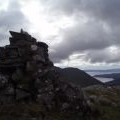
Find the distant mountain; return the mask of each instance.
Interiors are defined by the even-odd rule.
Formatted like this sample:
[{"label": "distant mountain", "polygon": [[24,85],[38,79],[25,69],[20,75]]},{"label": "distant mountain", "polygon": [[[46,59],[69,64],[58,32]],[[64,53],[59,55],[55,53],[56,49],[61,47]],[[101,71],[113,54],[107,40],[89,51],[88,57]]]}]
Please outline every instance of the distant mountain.
[{"label": "distant mountain", "polygon": [[92,77],[82,70],[76,68],[72,68],[72,67],[62,69],[57,67],[56,66],[56,71],[58,71],[62,78],[63,79],[67,81],[68,82],[70,82],[78,86],[85,87],[97,84],[103,84],[103,83]]},{"label": "distant mountain", "polygon": [[112,74],[107,74],[95,75],[95,77],[100,77],[107,78],[120,79],[120,73],[110,73]]},{"label": "distant mountain", "polygon": [[115,80],[111,81],[105,83],[108,85],[120,85],[120,73],[114,73],[110,74],[106,74],[100,75],[95,75],[95,77],[99,77],[108,78],[113,78]]},{"label": "distant mountain", "polygon": [[105,83],[108,85],[120,85],[120,79],[115,79],[115,80],[108,82]]},{"label": "distant mountain", "polygon": [[109,82],[106,82],[107,85],[120,85],[120,73],[111,73],[113,74],[109,74],[95,75],[95,77],[111,78],[115,79],[114,80]]}]

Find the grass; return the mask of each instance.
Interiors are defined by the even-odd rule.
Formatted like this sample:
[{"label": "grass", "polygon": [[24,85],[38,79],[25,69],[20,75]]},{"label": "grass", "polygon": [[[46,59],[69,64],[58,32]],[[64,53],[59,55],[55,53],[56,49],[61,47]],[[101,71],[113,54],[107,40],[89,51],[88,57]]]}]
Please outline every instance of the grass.
[{"label": "grass", "polygon": [[103,106],[101,107],[103,114],[101,117],[102,120],[120,120],[120,108],[109,106]]},{"label": "grass", "polygon": [[85,90],[86,95],[89,96],[96,96],[95,99],[97,100],[101,97],[109,101],[110,103],[108,104],[102,102],[107,102],[105,101],[99,101],[99,105],[98,103],[94,103],[95,107],[97,107],[101,112],[100,120],[120,120],[120,86],[115,86],[117,87],[113,86],[115,87],[100,87],[102,88],[94,87],[92,89],[92,87]]},{"label": "grass", "polygon": [[1,105],[0,108],[0,120],[31,120],[33,119],[38,120],[42,120],[43,115],[45,115],[45,120],[78,120],[79,116],[78,117],[74,114],[66,113],[58,111],[52,110],[54,111],[47,111],[43,108],[45,108],[44,106],[32,103],[33,104],[26,104],[18,103],[20,104],[5,105]]},{"label": "grass", "polygon": [[[41,104],[30,103],[28,104],[23,103],[13,104],[0,105],[0,120],[42,120],[41,118],[45,116],[45,120],[120,120],[120,106],[115,106],[111,104],[104,104],[101,102],[93,102],[95,108],[97,108],[100,112],[100,113],[97,119],[96,117],[93,118],[89,118],[89,116],[86,117],[86,119],[81,117],[80,115],[76,114],[74,114],[66,112],[66,113],[55,110],[50,111],[46,111],[45,107]],[[102,96],[107,99],[114,103],[117,103],[117,101],[120,101],[120,93],[118,88],[111,88],[113,89],[106,88],[98,89],[95,88],[91,89],[87,89],[85,92],[87,96],[92,96],[90,95],[98,96],[95,98],[100,98],[98,97]],[[95,116],[95,113],[92,115]]]}]

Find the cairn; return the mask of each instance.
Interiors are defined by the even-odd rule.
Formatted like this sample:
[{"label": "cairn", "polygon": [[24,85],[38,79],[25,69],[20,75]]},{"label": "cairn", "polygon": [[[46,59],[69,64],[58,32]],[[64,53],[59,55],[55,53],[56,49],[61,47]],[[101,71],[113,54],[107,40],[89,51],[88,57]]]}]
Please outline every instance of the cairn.
[{"label": "cairn", "polygon": [[52,62],[50,61],[48,53],[48,46],[47,44],[43,42],[39,42],[25,31],[21,30],[21,33],[10,31],[11,36],[13,36],[9,38],[10,44],[5,46],[6,47],[0,47],[0,96],[0,100],[1,104],[12,103],[19,101],[23,101],[28,100],[31,102],[37,102],[42,101],[42,103],[47,107],[45,108],[49,110],[55,108],[56,108],[63,111],[82,111],[83,115],[88,109],[89,111],[89,107],[87,104],[83,94],[81,90],[76,87],[73,86],[66,82],[61,80],[60,76],[56,71],[54,66]]}]

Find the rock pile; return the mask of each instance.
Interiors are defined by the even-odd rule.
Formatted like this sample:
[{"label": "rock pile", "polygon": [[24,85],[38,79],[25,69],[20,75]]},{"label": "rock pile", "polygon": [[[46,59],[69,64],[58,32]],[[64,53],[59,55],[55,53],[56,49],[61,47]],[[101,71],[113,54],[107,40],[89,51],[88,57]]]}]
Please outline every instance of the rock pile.
[{"label": "rock pile", "polygon": [[9,40],[10,40],[10,44],[0,48],[0,102],[1,104],[12,103],[20,101],[39,102],[37,103],[42,102],[45,106],[47,110],[49,110],[53,108],[58,108],[59,110],[70,111],[82,111],[82,113],[87,113],[88,111],[90,112],[89,106],[87,104],[83,94],[81,90],[74,86],[61,80],[59,75],[54,68],[54,64],[50,61],[48,53],[48,45],[42,42],[37,42],[35,38],[34,38],[26,32],[22,30],[21,31],[20,33],[16,32],[10,31],[11,36]]}]

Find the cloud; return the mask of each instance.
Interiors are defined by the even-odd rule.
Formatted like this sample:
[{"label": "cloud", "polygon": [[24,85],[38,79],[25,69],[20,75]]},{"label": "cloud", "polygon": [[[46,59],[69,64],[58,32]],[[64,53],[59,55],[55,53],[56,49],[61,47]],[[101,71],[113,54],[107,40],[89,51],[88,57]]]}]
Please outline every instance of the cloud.
[{"label": "cloud", "polygon": [[120,1],[118,0],[39,0],[39,2],[41,2],[45,7],[46,5],[46,9],[54,13],[55,12],[60,12],[67,15],[67,14],[70,15],[80,13],[82,12],[83,13],[90,17],[96,18],[98,20],[106,21],[112,24],[119,24],[120,18],[120,13],[119,15],[120,7]]},{"label": "cloud", "polygon": [[0,10],[0,15],[1,13],[0,18],[0,40],[5,42],[3,42],[4,44],[8,43],[7,39],[3,39],[7,37],[8,37],[8,31],[11,30],[19,31],[21,28],[26,28],[27,30],[29,22],[27,20],[24,15],[21,11],[21,7],[19,3],[20,2],[18,2],[14,0],[10,1],[9,2],[7,8],[4,10]]},{"label": "cloud", "polygon": [[[59,63],[60,62],[67,59],[72,55],[76,54],[77,53],[81,53],[85,52],[85,58],[87,59],[82,59],[87,62],[88,61],[92,63],[92,64],[97,63],[104,63],[102,62],[109,63],[118,63],[120,59],[119,53],[119,49],[118,48],[116,52],[115,50],[116,55],[112,53],[110,47],[114,46],[119,48],[120,46],[120,33],[119,35],[120,27],[120,13],[119,15],[120,7],[120,1],[118,0],[79,0],[79,2],[76,0],[74,1],[69,1],[69,3],[70,4],[66,4],[68,1],[64,2],[60,2],[56,1],[56,2],[50,5],[50,7],[54,8],[56,13],[61,11],[62,14],[71,15],[75,16],[76,22],[73,27],[68,28],[62,30],[62,38],[63,38],[61,42],[53,47],[54,51],[52,52],[51,53],[51,57],[54,61]],[[51,4],[47,1],[47,5]]]},{"label": "cloud", "polygon": [[[51,59],[56,63],[60,63],[65,60],[76,54],[80,54],[84,53],[84,57],[81,58],[83,61],[93,63],[91,64],[98,63],[119,63],[120,58],[119,51],[118,53],[120,46],[120,33],[119,35],[120,27],[120,13],[119,15],[120,7],[120,0],[35,0],[38,2],[36,3],[39,7],[38,1],[40,4],[41,8],[37,7],[37,16],[38,16],[42,14],[46,19],[45,19],[47,24],[53,27],[54,25],[57,30],[57,35],[56,34],[53,36],[59,36],[56,38],[57,42],[54,39],[50,48],[52,51],[51,50],[50,55]],[[6,43],[6,37],[8,37],[8,30],[20,31],[19,30],[20,28],[24,28],[29,31],[29,27],[31,27],[25,15],[21,10],[23,6],[17,1],[15,0],[5,0],[10,2],[6,5],[6,9],[0,10],[0,40],[4,43]],[[64,20],[65,21],[64,23],[68,23],[71,18],[74,19],[71,26],[64,27],[63,23],[60,20],[62,21],[62,16],[69,18]],[[54,37],[50,34],[46,32],[45,34],[48,35],[46,38],[50,38]],[[26,0],[26,3],[24,7],[24,9],[28,3],[29,5],[30,0]],[[47,27],[41,22],[43,28]],[[36,23],[36,20],[35,19],[36,26],[40,26]],[[39,34],[40,31],[34,31]],[[35,7],[33,3],[32,8],[32,9]],[[37,21],[39,22],[39,18]],[[111,50],[113,51],[115,52],[111,52]],[[76,61],[78,60],[76,57]],[[46,31],[47,29],[43,30]],[[23,1],[25,0],[20,0]],[[29,15],[29,10],[28,13]],[[38,12],[40,11],[41,13]],[[62,28],[61,26],[62,23]],[[53,31],[55,30],[50,30]]]},{"label": "cloud", "polygon": [[111,32],[108,31],[104,26],[104,24],[100,23],[96,23],[96,21],[90,21],[81,24],[82,21],[79,21],[76,25],[68,29],[63,30],[63,39],[59,44],[54,46],[54,51],[50,54],[52,54],[52,58],[56,58],[58,62],[61,60],[66,59],[71,55],[75,53],[83,52],[85,51],[94,50],[94,51],[103,49],[108,47],[114,44],[115,44],[112,38],[114,37],[112,35],[111,37]]},{"label": "cloud", "polygon": [[45,8],[55,13],[56,12],[61,12],[65,14],[69,14],[73,13],[79,9],[80,7],[81,0],[40,0],[41,3],[47,7]]},{"label": "cloud", "polygon": [[97,19],[98,20],[99,20],[105,21],[111,24],[118,25],[116,24],[120,24],[120,13],[119,15],[120,7],[120,1],[118,0],[82,0],[81,2],[82,6],[81,4],[81,8],[80,10],[85,13],[85,14],[91,16],[89,17],[93,17]]},{"label": "cloud", "polygon": [[84,58],[85,62],[86,61],[90,60],[91,63],[120,63],[120,50],[119,52],[120,47],[114,46],[109,47],[101,50],[92,51],[94,50],[88,51],[88,52],[85,59],[85,56]]}]

